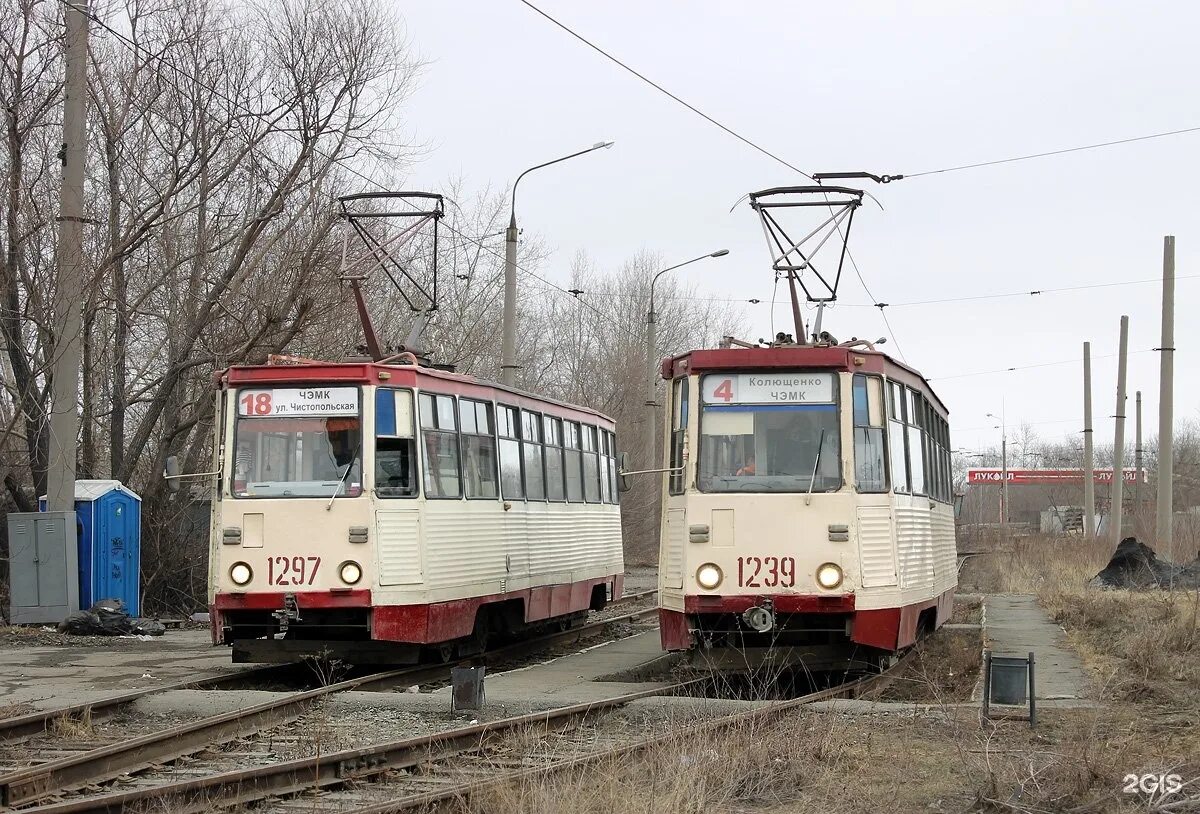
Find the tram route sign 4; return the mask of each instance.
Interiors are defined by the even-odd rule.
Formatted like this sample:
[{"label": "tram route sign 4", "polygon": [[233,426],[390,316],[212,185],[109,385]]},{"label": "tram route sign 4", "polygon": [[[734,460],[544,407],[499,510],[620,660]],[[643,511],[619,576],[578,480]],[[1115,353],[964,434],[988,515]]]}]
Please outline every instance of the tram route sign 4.
[{"label": "tram route sign 4", "polygon": [[834,402],[834,374],[826,371],[795,373],[740,373],[727,375],[711,374],[704,377],[702,394],[704,403],[716,405],[729,404],[812,403],[826,404]]},{"label": "tram route sign 4", "polygon": [[[1082,469],[1007,469],[1007,482],[1011,485],[1059,484],[1082,483],[1085,477]],[[967,484],[998,484],[1004,481],[1005,471],[1000,468],[980,468],[968,470]],[[1124,483],[1148,482],[1147,471],[1143,469],[1126,468],[1122,471]],[[1093,471],[1094,483],[1109,484],[1113,481],[1113,469],[1098,469]]]}]

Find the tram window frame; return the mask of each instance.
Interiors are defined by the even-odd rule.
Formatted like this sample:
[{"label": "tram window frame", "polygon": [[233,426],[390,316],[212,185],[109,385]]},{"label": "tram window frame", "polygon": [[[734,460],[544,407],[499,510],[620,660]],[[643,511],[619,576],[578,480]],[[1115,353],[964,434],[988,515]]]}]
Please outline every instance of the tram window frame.
[{"label": "tram window frame", "polygon": [[[420,462],[424,497],[428,500],[462,500],[464,491],[461,449],[458,428],[458,412],[455,396],[433,392],[419,392],[418,397],[418,420],[421,432]],[[448,446],[453,448],[455,488],[455,494],[431,493],[431,478],[434,472],[430,464],[429,441],[431,435],[438,439],[438,446],[448,441]],[[448,419],[452,425],[448,428],[443,425]],[[448,400],[450,407],[448,411],[444,409]],[[443,491],[440,485],[436,491]]]},{"label": "tram window frame", "polygon": [[605,430],[609,439],[610,458],[609,475],[609,485],[610,501],[612,505],[620,505],[620,492],[618,487],[619,465],[619,457],[616,438],[614,430]]},{"label": "tram window frame", "polygon": [[[520,426],[522,461],[522,486],[527,501],[546,501],[546,472],[543,447],[543,415],[537,412],[521,409],[520,414]],[[535,471],[537,476],[536,495],[531,488],[532,476]]]},{"label": "tram window frame", "polygon": [[[491,402],[459,397],[460,431],[460,454],[464,497],[468,500],[500,500],[497,440],[495,432],[494,406]],[[486,494],[489,474],[492,494]],[[468,430],[467,416],[471,416],[470,425],[472,429]],[[464,409],[464,405],[470,405],[470,410]],[[478,474],[478,484],[474,479]],[[483,490],[476,494],[475,489]],[[474,472],[468,470],[477,467]],[[481,423],[488,426],[481,427]]]},{"label": "tram window frame", "polygon": [[[851,382],[851,405],[854,457],[855,488],[861,494],[880,494],[889,492],[891,482],[890,461],[887,434],[887,394],[885,381],[878,375],[855,373]],[[871,488],[864,488],[860,466],[864,463],[861,449],[873,446],[878,446],[881,461],[880,480]],[[873,382],[877,389],[878,423],[872,423],[871,408],[871,387]],[[864,403],[860,406],[858,396],[860,382]]]},{"label": "tram window frame", "polygon": [[[597,430],[595,426],[581,423],[581,441],[582,489],[584,502],[594,504],[600,503],[600,472]],[[589,466],[594,470],[589,472]]]},{"label": "tram window frame", "polygon": [[[906,424],[906,401],[904,385],[894,380],[889,379],[886,384],[888,393],[887,403],[888,409],[888,448],[891,464],[889,471],[892,483],[892,492],[902,494],[911,494],[911,482],[908,452],[908,436]],[[899,480],[902,474],[904,481]]]},{"label": "tram window frame", "polygon": [[[519,409],[514,406],[496,403],[495,416],[497,443],[497,454],[500,476],[500,493],[503,500],[525,500],[524,460],[520,437],[522,428]],[[513,454],[514,449],[516,457],[516,484],[511,493],[506,486],[506,458]],[[511,480],[512,475],[511,470],[508,476]]]},{"label": "tram window frame", "polygon": [[[545,433],[544,445],[545,475],[547,501],[557,503],[566,502],[565,473],[565,451],[563,447],[563,420],[557,416],[545,415],[543,426]],[[557,461],[556,477],[552,477],[551,460]]]},{"label": "tram window frame", "polygon": [[[563,420],[564,475],[566,500],[569,503],[584,503],[584,490],[583,486],[584,476],[581,445],[581,431],[579,422],[570,420]],[[576,474],[575,486],[577,491],[572,492],[572,472]]]},{"label": "tram window frame", "polygon": [[[672,405],[671,410],[672,428],[669,440],[668,468],[672,471],[668,472],[668,488],[670,496],[679,496],[685,494],[686,472],[682,471],[684,464],[684,453],[690,408],[690,381],[688,376],[681,376],[672,381]],[[652,466],[659,460],[656,455],[651,461]]]},{"label": "tram window frame", "polygon": [[611,448],[608,433],[604,427],[597,428],[599,445],[600,481],[600,504],[608,504],[612,502],[610,493],[611,485],[611,478],[610,471],[612,458],[611,453]]},{"label": "tram window frame", "polygon": [[[412,388],[377,387],[375,394],[375,409],[372,488],[376,497],[384,500],[407,499],[418,499],[421,492],[422,471],[417,450],[418,442],[416,431],[416,398]],[[380,455],[381,449],[380,440],[390,442],[407,442],[409,465],[411,469],[411,488],[402,487],[380,486],[381,466]],[[381,419],[382,414],[381,405],[381,396],[390,396],[392,401],[390,412],[392,422],[390,427],[383,426]],[[407,396],[407,427],[401,428],[398,406],[395,399],[402,395]],[[384,450],[388,452],[403,452],[404,443],[400,443],[397,449]],[[381,434],[381,429],[392,429],[392,434]],[[401,429],[407,430],[407,436],[401,433]],[[391,491],[395,489],[404,491]]]},{"label": "tram window frame", "polygon": [[[920,422],[920,404],[923,398],[918,391],[911,387],[905,387],[908,408],[906,426],[908,440],[909,474],[912,495],[928,496],[928,487],[925,476],[923,431]],[[921,456],[921,462],[915,462],[913,449],[914,445]],[[918,484],[917,479],[918,472],[921,479]]]}]

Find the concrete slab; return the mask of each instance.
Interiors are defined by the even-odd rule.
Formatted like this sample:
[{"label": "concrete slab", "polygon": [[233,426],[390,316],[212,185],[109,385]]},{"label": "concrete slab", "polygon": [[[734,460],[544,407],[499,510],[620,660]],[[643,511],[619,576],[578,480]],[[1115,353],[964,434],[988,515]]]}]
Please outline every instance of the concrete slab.
[{"label": "concrete slab", "polygon": [[[983,619],[985,647],[990,648],[994,655],[1024,657],[1030,652],[1035,653],[1035,684],[1036,696],[1039,700],[1082,699],[1087,697],[1087,678],[1083,664],[1070,646],[1062,629],[1051,620],[1032,595],[1006,594],[986,595],[984,600]],[[981,687],[976,686],[976,697],[981,696]]]},{"label": "concrete slab", "polygon": [[24,703],[43,709],[74,705],[118,693],[159,686],[181,680],[206,677],[242,668],[232,664],[229,648],[213,648],[208,630],[181,630],[173,631],[149,641],[134,639],[115,639],[110,643],[92,646],[10,646],[0,649],[0,705]]}]

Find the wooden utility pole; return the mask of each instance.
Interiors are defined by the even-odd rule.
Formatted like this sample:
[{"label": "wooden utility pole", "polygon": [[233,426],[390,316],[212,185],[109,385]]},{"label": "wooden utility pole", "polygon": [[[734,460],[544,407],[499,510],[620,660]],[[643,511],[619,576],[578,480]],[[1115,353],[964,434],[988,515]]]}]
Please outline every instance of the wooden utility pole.
[{"label": "wooden utility pole", "polygon": [[1164,236],[1162,312],[1160,359],[1160,403],[1156,529],[1156,549],[1160,552],[1170,552],[1173,538],[1173,374],[1174,326],[1175,236]]},{"label": "wooden utility pole", "polygon": [[1143,527],[1141,513],[1141,480],[1140,476],[1143,466],[1142,427],[1142,393],[1138,389],[1135,396],[1135,437],[1134,460],[1135,479],[1133,489],[1133,519],[1135,536],[1142,537]]},{"label": "wooden utility pole", "polygon": [[1115,426],[1113,465],[1113,474],[1111,490],[1110,527],[1115,542],[1121,541],[1123,516],[1123,486],[1125,413],[1127,368],[1128,334],[1129,317],[1123,314],[1120,321],[1120,334]]},{"label": "wooden utility pole", "polygon": [[71,2],[65,9],[66,37],[65,94],[63,116],[62,177],[58,226],[57,277],[55,292],[55,343],[52,363],[50,433],[48,447],[48,511],[74,511],[81,340],[81,315],[84,269],[83,249],[85,164],[86,160],[86,71],[88,55],[88,8]]},{"label": "wooden utility pole", "polygon": [[1084,410],[1084,501],[1085,531],[1087,539],[1094,539],[1096,534],[1093,442],[1092,412],[1091,363],[1090,342],[1084,342],[1083,348]]}]

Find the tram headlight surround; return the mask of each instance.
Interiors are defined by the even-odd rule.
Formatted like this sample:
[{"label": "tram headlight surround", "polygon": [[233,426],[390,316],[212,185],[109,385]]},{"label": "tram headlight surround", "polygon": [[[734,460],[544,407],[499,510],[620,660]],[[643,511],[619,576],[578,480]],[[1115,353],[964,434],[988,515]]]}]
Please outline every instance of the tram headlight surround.
[{"label": "tram headlight surround", "polygon": [[238,586],[245,586],[253,579],[253,573],[251,567],[246,562],[236,562],[229,568],[229,575],[232,582]]},{"label": "tram headlight surround", "polygon": [[816,569],[816,580],[819,586],[827,590],[835,589],[841,585],[844,577],[841,567],[834,563],[824,563]]},{"label": "tram headlight surround", "polygon": [[356,561],[348,560],[339,565],[338,570],[339,578],[345,583],[349,585],[357,584],[362,578],[363,574],[361,566]]},{"label": "tram headlight surround", "polygon": [[720,586],[723,579],[723,574],[721,568],[714,563],[705,563],[698,568],[696,572],[696,579],[698,584],[703,588],[707,590],[713,590]]}]

